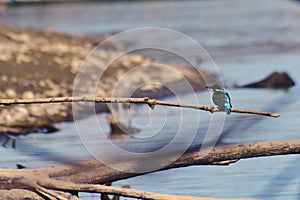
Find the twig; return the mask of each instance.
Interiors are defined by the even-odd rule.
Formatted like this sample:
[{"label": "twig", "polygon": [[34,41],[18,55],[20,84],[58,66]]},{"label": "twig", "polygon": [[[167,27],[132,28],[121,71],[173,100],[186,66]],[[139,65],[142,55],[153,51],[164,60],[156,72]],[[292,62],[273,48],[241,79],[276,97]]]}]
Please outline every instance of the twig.
[{"label": "twig", "polygon": [[[176,102],[172,102],[162,101],[154,99],[151,99],[147,97],[141,98],[113,98],[97,97],[93,98],[87,97],[56,97],[54,98],[47,98],[25,99],[0,99],[0,105],[9,106],[15,104],[36,104],[51,103],[74,102],[84,102],[107,103],[123,103],[144,104],[148,104],[153,110],[155,105],[169,106],[178,107],[189,108],[203,110],[211,112],[220,111],[216,107],[212,106],[207,106],[191,104],[183,104]],[[262,115],[277,118],[281,115],[280,114],[256,110],[248,110],[231,108],[231,112]]]},{"label": "twig", "polygon": [[280,114],[276,113],[274,113],[263,111],[253,110],[237,109],[233,108],[232,107],[231,112],[241,113],[250,114],[256,114],[263,115],[276,118],[280,117]]},{"label": "twig", "polygon": [[[226,199],[220,198],[210,198],[206,197],[188,196],[179,195],[167,194],[163,194],[157,193],[138,190],[134,189],[122,188],[117,187],[92,184],[79,184],[63,181],[59,181],[50,179],[43,183],[46,187],[50,185],[51,188],[62,190],[70,191],[89,192],[104,193],[113,195],[117,195],[125,197],[138,198],[136,199],[158,200],[179,200],[177,199],[184,200],[224,200]],[[239,198],[239,199],[240,200],[253,200],[255,199],[245,198]],[[230,198],[226,200],[238,200],[238,199],[234,198]]]}]

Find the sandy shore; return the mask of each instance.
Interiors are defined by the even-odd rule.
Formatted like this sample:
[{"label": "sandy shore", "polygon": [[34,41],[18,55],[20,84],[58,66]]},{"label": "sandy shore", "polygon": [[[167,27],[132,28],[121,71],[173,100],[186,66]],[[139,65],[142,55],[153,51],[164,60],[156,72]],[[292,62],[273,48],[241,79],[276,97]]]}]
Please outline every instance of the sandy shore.
[{"label": "sandy shore", "polygon": [[[24,98],[53,97],[72,96],[74,78],[82,62],[91,51],[103,38],[99,37],[98,38],[79,35],[74,36],[47,30],[35,30],[16,27],[0,24],[0,98]],[[32,132],[37,132],[44,127],[51,129],[52,125],[57,122],[68,121],[72,120],[71,103],[63,103],[61,104],[35,105],[22,105],[6,107],[0,107],[0,133],[7,133],[24,134]],[[159,79],[163,80],[163,85],[176,84],[180,83],[182,77],[175,77],[171,75],[167,75],[154,64],[151,59],[135,54],[129,54],[121,57],[113,62],[107,69],[101,79],[97,88],[96,95],[109,97],[116,82],[127,72],[137,66],[144,65],[148,65],[149,69],[157,68],[153,72],[141,73],[139,76],[139,81],[157,82]],[[159,85],[148,85],[147,87],[141,88],[135,92],[135,96],[148,96],[153,98],[157,98],[167,96],[171,94],[166,88]],[[179,66],[169,65],[182,73],[191,83],[195,90],[202,90],[205,86],[203,80],[191,69]],[[103,61],[114,53],[103,49],[102,52]],[[105,106],[99,106],[97,112],[106,111]],[[111,44],[111,49],[117,49],[119,44]],[[128,85],[133,81],[138,81],[128,78]]]}]

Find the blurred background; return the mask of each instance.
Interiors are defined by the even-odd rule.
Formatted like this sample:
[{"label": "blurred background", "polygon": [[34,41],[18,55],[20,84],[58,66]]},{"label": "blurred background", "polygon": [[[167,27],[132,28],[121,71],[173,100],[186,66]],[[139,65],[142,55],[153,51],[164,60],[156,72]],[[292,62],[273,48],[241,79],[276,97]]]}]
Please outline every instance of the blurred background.
[{"label": "blurred background", "polygon": [[[88,35],[93,37],[106,36],[133,28],[150,27],[159,27],[177,30],[194,39],[206,49],[216,64],[231,96],[234,108],[256,109],[280,113],[281,117],[277,119],[247,115],[233,114],[227,117],[223,132],[218,144],[225,144],[260,141],[291,139],[299,139],[299,124],[300,90],[299,86],[300,76],[300,2],[291,0],[257,0],[165,1],[68,1],[60,2],[42,1],[35,3],[28,1],[4,1],[0,4],[0,22],[16,26],[58,31],[74,35]],[[250,197],[263,199],[294,200],[300,199],[300,155],[289,155],[266,158],[257,158],[240,161],[228,167],[212,166],[199,166],[165,171],[117,182],[113,185],[129,184],[132,188],[163,193],[227,198]],[[66,122],[55,125],[60,129],[57,133],[49,135],[37,134],[20,137],[16,149],[0,148],[0,167],[14,167],[18,163],[31,168],[61,164],[59,161],[67,157],[71,160],[86,160],[91,158],[80,141],[73,122]],[[144,140],[128,136],[114,142],[118,145],[135,149],[144,149],[153,150],[168,142],[176,132],[180,113],[169,107],[166,112],[173,117],[168,123],[168,127],[162,130],[159,136]],[[259,88],[242,88],[236,87],[263,79],[275,71],[287,72],[296,85],[288,89]],[[210,119],[210,113],[201,113],[201,122],[194,144],[199,143],[200,134],[204,134]],[[160,40],[161,43],[167,42],[175,48],[183,49],[191,55],[197,57],[189,45],[177,40],[171,41]],[[209,92],[205,90],[197,93],[200,104],[211,105]],[[80,122],[87,132],[96,133],[88,117]],[[199,56],[199,68],[209,71],[211,67],[211,61],[203,59]],[[148,117],[138,110],[135,116],[137,124],[147,123]],[[146,34],[133,41],[124,41],[131,45],[155,38]],[[177,63],[172,57],[161,57],[154,54],[152,58],[166,62]],[[99,199],[99,195],[81,193],[81,199]],[[166,115],[158,110],[153,115],[153,120],[159,121]],[[200,112],[191,111],[186,117],[193,124],[194,116]],[[191,129],[190,124],[183,124],[183,130],[187,135]],[[142,134],[156,127],[149,127],[136,134]],[[106,120],[106,114],[98,114],[99,120]],[[109,129],[107,124],[103,124],[102,130],[108,133]],[[181,97],[187,101],[192,97],[186,94]],[[176,101],[172,96],[165,100]]]}]

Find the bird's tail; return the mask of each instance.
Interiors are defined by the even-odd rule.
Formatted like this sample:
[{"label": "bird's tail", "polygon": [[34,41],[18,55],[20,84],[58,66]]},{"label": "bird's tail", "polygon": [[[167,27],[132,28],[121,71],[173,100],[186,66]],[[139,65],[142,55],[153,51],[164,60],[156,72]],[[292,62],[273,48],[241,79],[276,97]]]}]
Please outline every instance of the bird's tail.
[{"label": "bird's tail", "polygon": [[229,115],[231,114],[231,110],[229,109],[231,109],[231,105],[230,104],[226,104],[225,109],[226,114]]}]

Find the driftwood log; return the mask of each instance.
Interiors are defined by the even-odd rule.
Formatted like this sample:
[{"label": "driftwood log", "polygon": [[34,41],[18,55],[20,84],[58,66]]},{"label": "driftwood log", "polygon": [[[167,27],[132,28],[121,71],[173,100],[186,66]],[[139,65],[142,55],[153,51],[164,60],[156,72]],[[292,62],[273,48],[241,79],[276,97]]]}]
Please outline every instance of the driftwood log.
[{"label": "driftwood log", "polygon": [[[122,163],[124,167],[124,171],[120,171],[110,168],[96,160],[92,160],[72,165],[67,165],[54,167],[35,169],[0,169],[0,195],[9,195],[14,190],[14,199],[22,199],[24,194],[33,199],[39,199],[39,197],[47,197],[50,199],[78,199],[75,192],[94,192],[146,199],[168,200],[177,199],[195,200],[206,199],[214,199],[209,198],[182,196],[165,194],[160,194],[129,189],[100,185],[106,183],[142,175],[146,173],[127,173],[126,166],[130,166],[133,172],[140,167],[139,163],[134,163],[130,161]],[[194,165],[228,165],[242,159],[256,157],[295,154],[300,154],[300,139],[296,140],[286,140],[278,141],[258,142],[220,146],[215,146],[205,157],[199,157],[199,148],[190,149],[174,162],[168,166],[155,171],[169,170],[173,168],[186,167]],[[167,155],[164,159],[168,159]]]}]

